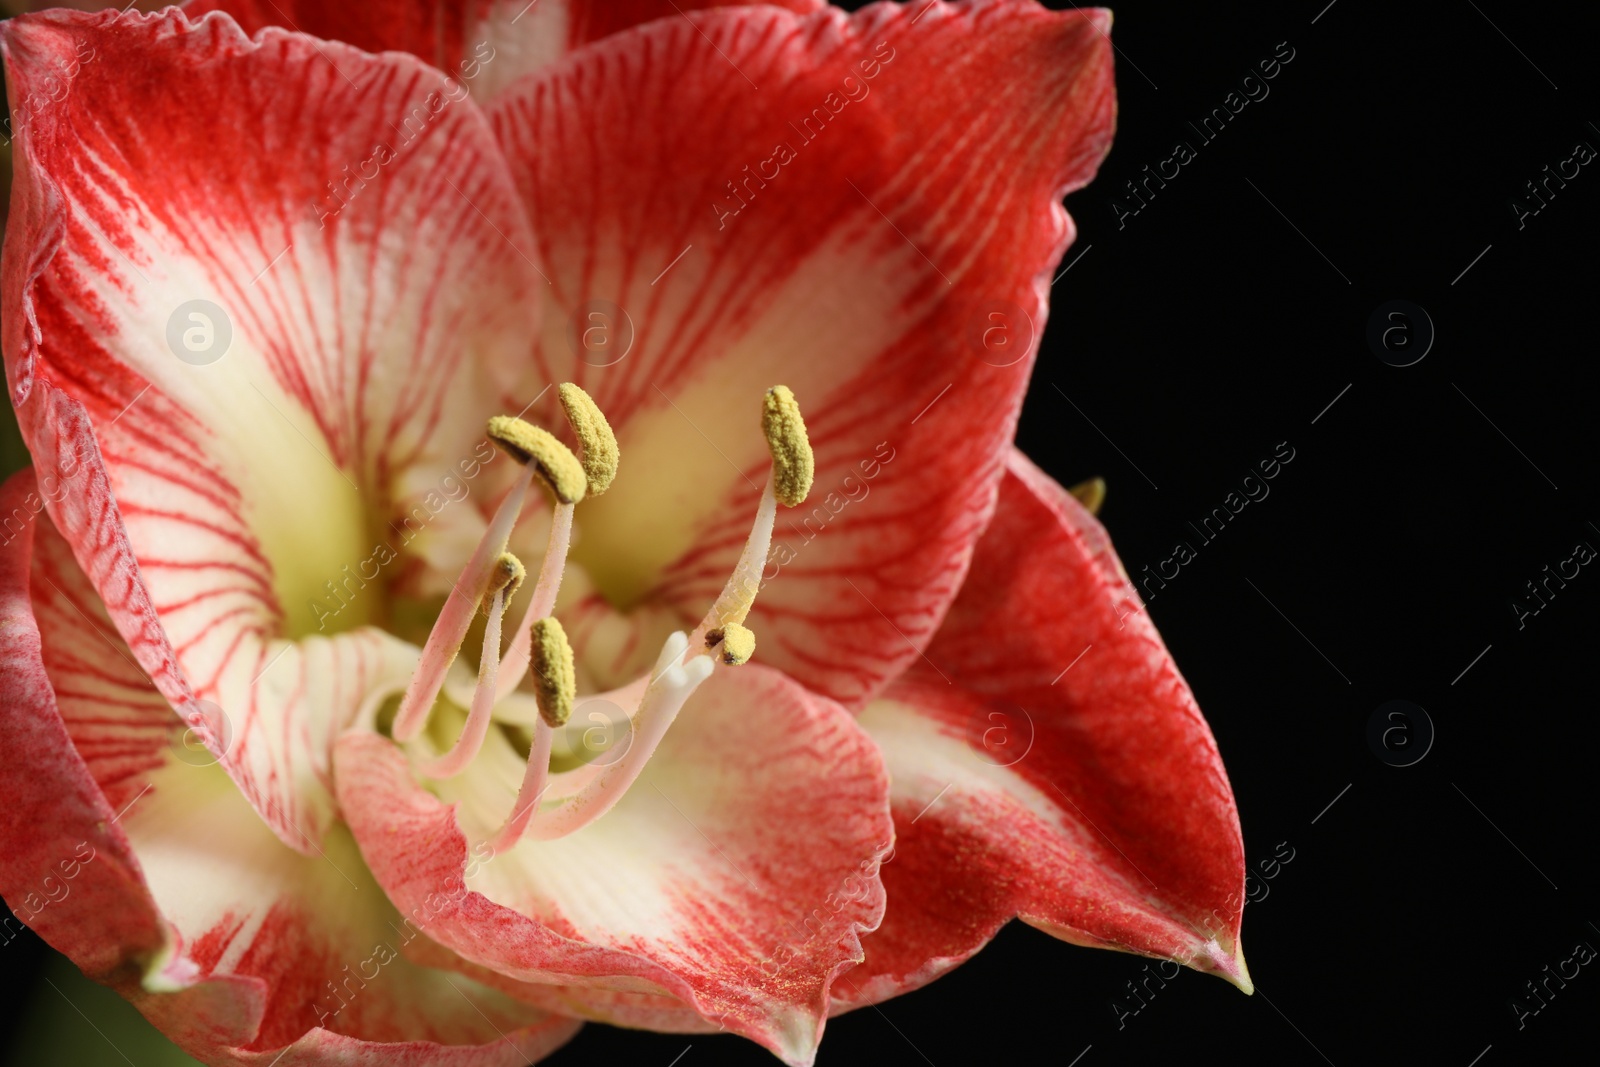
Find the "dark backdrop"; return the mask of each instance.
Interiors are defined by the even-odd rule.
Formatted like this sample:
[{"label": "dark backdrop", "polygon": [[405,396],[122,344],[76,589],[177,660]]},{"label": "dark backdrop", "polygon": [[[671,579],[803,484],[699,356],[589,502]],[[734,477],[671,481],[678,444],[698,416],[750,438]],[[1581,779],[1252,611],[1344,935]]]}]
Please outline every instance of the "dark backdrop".
[{"label": "dark backdrop", "polygon": [[[1111,485],[1102,517],[1136,579],[1186,541],[1199,550],[1149,607],[1207,715],[1228,765],[1252,864],[1292,850],[1293,860],[1254,882],[1243,934],[1257,996],[1187,971],[1121,1022],[1112,1006],[1143,961],[1070,946],[1015,923],[973,961],[920,992],[830,1022],[822,1064],[1042,1062],[1090,1067],[1203,1057],[1242,1063],[1429,1063],[1489,1067],[1592,1056],[1600,965],[1584,966],[1539,1007],[1524,985],[1565,967],[1582,941],[1600,950],[1592,791],[1597,736],[1593,678],[1600,566],[1576,563],[1580,542],[1600,550],[1591,369],[1600,163],[1578,164],[1575,145],[1600,150],[1594,55],[1596,21],[1579,6],[1300,0],[1288,4],[1159,5],[1130,1],[1117,8],[1119,134],[1096,183],[1067,200],[1081,233],[1065,262],[1020,432],[1021,447],[1063,483],[1103,474]],[[548,1064],[619,1062],[659,1067],[776,1062],[738,1038],[662,1036],[591,1027]],[[1191,529],[1285,441],[1296,457],[1211,543]],[[1290,48],[1294,56],[1211,144],[1189,129],[1263,60]],[[1168,158],[1179,139],[1198,153],[1140,207],[1122,188]],[[5,980],[22,989],[43,949],[20,940],[6,948]],[[1406,300],[1385,348],[1367,336],[1375,311]],[[1524,190],[1546,167],[1578,176],[1540,186],[1543,208]],[[1527,591],[1572,560],[1578,576]],[[1368,741],[1375,712],[1388,745]]]}]

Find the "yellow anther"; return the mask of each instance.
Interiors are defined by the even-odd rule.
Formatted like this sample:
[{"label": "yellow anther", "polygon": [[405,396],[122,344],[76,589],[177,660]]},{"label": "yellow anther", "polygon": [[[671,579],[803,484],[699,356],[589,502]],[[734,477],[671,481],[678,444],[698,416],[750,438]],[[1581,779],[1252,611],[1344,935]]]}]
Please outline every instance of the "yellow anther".
[{"label": "yellow anther", "polygon": [[595,497],[605,492],[616,476],[620,454],[615,436],[606,418],[592,399],[584,390],[572,383],[564,383],[559,388],[559,397],[569,423],[582,448],[581,464],[587,479],[588,496]]},{"label": "yellow anther", "polygon": [[773,481],[777,500],[786,506],[793,507],[803,502],[810,490],[814,475],[815,462],[799,406],[791,390],[779,384],[766,391],[763,403],[762,421],[773,463]]},{"label": "yellow anther", "polygon": [[494,416],[488,420],[487,437],[520,463],[530,464],[560,502],[572,504],[582,500],[585,495],[587,484],[584,468],[568,448],[546,431],[518,418],[507,416]]},{"label": "yellow anther", "polygon": [[734,666],[746,663],[752,657],[755,647],[755,637],[752,631],[739,623],[729,623],[706,633],[707,648],[714,648],[721,643],[721,659],[725,664]]},{"label": "yellow anther", "polygon": [[511,602],[523,581],[526,575],[525,567],[517,557],[509,552],[504,552],[498,558],[490,576],[483,600],[483,610],[488,613],[495,594],[504,591],[502,609]]},{"label": "yellow anther", "polygon": [[536,621],[532,627],[532,674],[537,702],[541,717],[552,728],[563,726],[570,718],[575,700],[576,687],[574,653],[558,620],[551,616]]},{"label": "yellow anther", "polygon": [[1105,480],[1099,476],[1074,485],[1069,491],[1092,515],[1097,515],[1103,504],[1106,495],[1107,487]]}]

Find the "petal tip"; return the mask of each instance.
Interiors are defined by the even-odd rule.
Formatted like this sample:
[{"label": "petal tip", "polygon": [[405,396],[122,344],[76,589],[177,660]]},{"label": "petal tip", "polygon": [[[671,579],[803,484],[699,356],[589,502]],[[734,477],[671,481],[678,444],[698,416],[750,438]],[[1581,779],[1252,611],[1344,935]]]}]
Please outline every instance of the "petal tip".
[{"label": "petal tip", "polygon": [[1080,14],[1084,18],[1102,34],[1109,34],[1113,26],[1114,20],[1114,11],[1109,8],[1089,8],[1087,9],[1076,9],[1076,13]]},{"label": "petal tip", "polygon": [[1220,952],[1215,953],[1205,969],[1233,985],[1247,995],[1253,995],[1255,988],[1242,949],[1242,943],[1236,940],[1231,956],[1225,958]]},{"label": "petal tip", "polygon": [[1242,950],[1242,944],[1236,942],[1233,956],[1234,972],[1222,975],[1229,981],[1247,995],[1253,995],[1255,988],[1248,969]]},{"label": "petal tip", "polygon": [[1210,939],[1182,951],[1171,959],[1200,973],[1215,975],[1249,995],[1254,993],[1255,987],[1243,954],[1241,942],[1235,937],[1231,939],[1232,945],[1231,952],[1228,946],[1230,939],[1224,934],[1219,934]]}]

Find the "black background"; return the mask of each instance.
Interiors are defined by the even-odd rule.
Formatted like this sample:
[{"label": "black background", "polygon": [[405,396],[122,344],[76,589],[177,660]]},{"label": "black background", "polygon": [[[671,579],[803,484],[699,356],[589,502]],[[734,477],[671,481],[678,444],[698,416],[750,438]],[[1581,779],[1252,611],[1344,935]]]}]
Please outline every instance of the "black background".
[{"label": "black background", "polygon": [[[1037,1062],[1088,1067],[1188,1059],[1281,1064],[1430,1063],[1486,1067],[1592,1057],[1600,963],[1591,963],[1520,1027],[1510,1002],[1585,942],[1600,949],[1593,792],[1597,734],[1593,672],[1600,565],[1590,564],[1520,625],[1511,603],[1584,541],[1600,550],[1600,506],[1594,483],[1594,240],[1600,209],[1600,160],[1587,165],[1520,227],[1510,202],[1582,142],[1600,150],[1594,23],[1585,6],[1301,0],[1286,4],[1121,4],[1117,10],[1119,131],[1097,181],[1067,200],[1081,233],[1067,255],[1019,434],[1022,448],[1065,484],[1103,474],[1111,486],[1102,517],[1135,577],[1187,540],[1200,551],[1149,608],[1209,718],[1233,784],[1253,865],[1286,842],[1295,855],[1246,909],[1243,936],[1257,995],[1187,971],[1121,1024],[1111,1005],[1144,961],[1066,945],[1015,922],[973,961],[921,991],[829,1022],[821,1064]],[[597,1062],[687,1067],[777,1062],[740,1038],[642,1034],[595,1026],[546,1062],[555,1067]],[[1396,298],[1422,306],[1437,331],[1427,358],[1403,369],[1382,363],[1366,340],[1373,310]],[[1383,763],[1366,739],[1373,710],[1397,698],[1425,707],[1437,734],[1424,759],[1406,768]],[[1296,458],[1214,541],[1201,547],[1190,529],[1285,440]],[[1211,144],[1188,129],[1283,43],[1295,57]],[[1198,156],[1120,226],[1110,201],[1184,139]],[[45,950],[19,940],[5,949],[5,983],[20,992]]]}]

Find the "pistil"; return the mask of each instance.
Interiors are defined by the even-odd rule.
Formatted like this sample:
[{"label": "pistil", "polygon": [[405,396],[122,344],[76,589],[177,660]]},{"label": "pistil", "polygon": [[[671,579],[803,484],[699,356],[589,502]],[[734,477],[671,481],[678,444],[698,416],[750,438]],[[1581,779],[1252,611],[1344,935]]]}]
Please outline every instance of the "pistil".
[{"label": "pistil", "polygon": [[[544,787],[529,788],[529,780],[538,777],[531,758],[523,789],[513,810],[525,825],[514,833],[510,822],[491,844],[497,849],[512,846],[522,835],[539,841],[561,838],[590,824],[615,806],[634,783],[690,696],[714,671],[710,657],[698,653],[685,664],[677,661],[689,644],[683,634],[675,633],[663,651],[670,664],[650,681],[631,720],[632,742],[624,757],[594,773],[585,784],[547,809],[537,807]],[[544,751],[548,761],[548,742]]]}]

